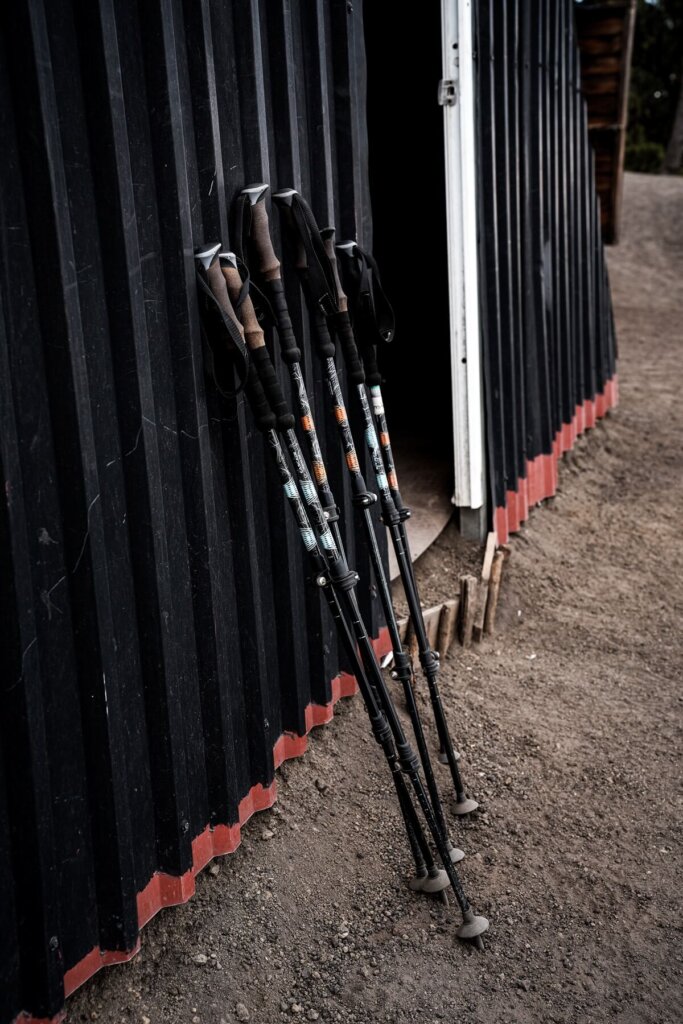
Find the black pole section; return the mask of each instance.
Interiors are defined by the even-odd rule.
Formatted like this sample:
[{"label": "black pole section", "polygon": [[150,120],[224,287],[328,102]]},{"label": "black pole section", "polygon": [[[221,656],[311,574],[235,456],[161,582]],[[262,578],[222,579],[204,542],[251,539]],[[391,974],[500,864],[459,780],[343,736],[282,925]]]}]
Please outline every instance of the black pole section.
[{"label": "black pole section", "polygon": [[[254,369],[276,419],[277,428],[284,436],[299,478],[299,485],[308,505],[317,513],[313,521],[318,524],[319,541],[324,551],[332,551],[334,543],[294,431],[294,417],[289,411],[266,346],[263,332],[257,320],[248,290],[248,284],[242,281],[236,257],[231,253],[221,253],[218,261],[211,264],[207,270],[208,283],[223,313],[233,321],[236,328],[244,338]],[[415,861],[416,873],[410,884],[413,889],[429,892],[440,892],[448,886],[449,880],[445,873],[437,869],[399,770],[393,776],[410,846]],[[359,672],[365,674],[346,622],[342,616],[345,628],[341,636],[355,674]],[[338,573],[349,572],[344,555],[340,552]],[[328,601],[337,599],[329,589],[325,593]],[[335,605],[333,613],[340,611]]]},{"label": "black pole section", "polygon": [[[465,855],[450,840],[437,784],[435,779],[413,688],[414,681],[410,660],[402,645],[389,587],[369,512],[368,492],[362,487],[354,502],[362,517],[375,578],[392,645],[395,667],[392,675],[401,682],[434,812],[447,843],[453,861],[457,863]],[[251,186],[242,193],[252,201],[250,235],[257,265],[264,278],[264,288],[276,280],[281,286],[274,291],[269,290],[269,296],[276,300],[278,331],[282,328],[283,356],[297,372],[293,376],[305,432],[309,442],[314,470],[319,459],[320,471],[323,479],[327,479],[315,432],[299,361],[300,357],[279,276],[279,263],[272,244],[265,202],[267,186]],[[338,390],[336,375],[328,383],[333,389]],[[306,251],[302,246],[299,253],[301,264]],[[339,295],[345,301],[340,283],[337,284]],[[327,490],[333,506],[334,500],[327,484]],[[355,450],[344,444],[347,454]],[[349,465],[358,465],[355,456]],[[239,219],[244,226],[244,213]]]},{"label": "black pole section", "polygon": [[[377,741],[382,745],[388,761],[393,750],[403,773],[407,776],[433,838],[461,910],[464,921],[455,934],[462,939],[473,939],[478,947],[483,946],[481,936],[488,928],[487,918],[474,916],[438,825],[419,773],[418,760],[407,740],[389,693],[360,613],[354,589],[357,583],[357,574],[349,569],[334,541],[319,503],[311,508],[320,509],[320,521],[316,523],[325,555],[324,558],[289,468],[275,428],[276,418],[268,405],[253,362],[250,367],[244,391],[252,406],[259,429],[263,432],[277,468],[287,499],[296,519],[302,541],[314,572],[315,583],[336,599],[329,605],[343,639],[343,631],[335,612],[348,623],[364,664],[372,668],[371,685],[367,685],[365,675],[361,671],[358,681]],[[230,337],[235,333],[241,339],[233,310],[231,318],[223,314],[223,320]],[[379,695],[384,711],[379,705],[375,694]]]},{"label": "black pole section", "polygon": [[[459,756],[454,749],[438,686],[439,655],[431,649],[424,621],[405,523],[411,513],[403,502],[399,489],[381,390],[381,379],[376,362],[376,342],[378,338],[386,342],[393,337],[393,317],[386,316],[382,323],[378,323],[377,308],[390,309],[381,291],[382,306],[374,294],[373,278],[378,281],[376,265],[354,242],[345,242],[336,248],[343,260],[342,266],[354,285],[358,313],[355,319],[356,331],[370,379],[370,389],[375,423],[373,419],[365,390],[359,395],[365,419],[368,444],[381,449],[382,457],[379,461],[384,471],[378,478],[384,520],[390,532],[417,642],[420,661],[427,683],[443,760],[448,764],[456,793],[455,813],[461,815],[470,814],[479,804],[465,793],[457,762]],[[380,442],[375,430],[376,421]],[[355,332],[351,339],[355,343]]]},{"label": "black pole section", "polygon": [[[364,367],[358,353],[348,310],[348,301],[338,274],[334,242],[334,229],[328,228],[320,235],[335,279],[337,295],[337,312],[329,317],[335,334],[340,342],[345,357],[350,378],[354,385],[363,418],[365,437],[379,493],[382,510],[382,520],[389,530],[412,620],[417,616],[416,603],[422,616],[402,519],[397,510],[391,493],[365,385],[366,380]],[[378,556],[377,583],[386,604],[385,614],[394,627],[396,640],[394,648],[395,664],[392,676],[402,682],[406,696],[410,715],[431,793],[434,792],[440,809],[440,800],[423,731],[412,688],[412,674],[409,657],[403,650],[398,633],[398,628],[384,568]],[[456,795],[455,813],[461,815],[475,810],[478,804],[466,796],[457,767],[453,777]],[[440,698],[435,681],[428,678],[428,687],[433,705],[440,706]],[[443,727],[437,714],[435,718],[440,741],[445,746],[444,734],[449,731],[442,711]]]}]

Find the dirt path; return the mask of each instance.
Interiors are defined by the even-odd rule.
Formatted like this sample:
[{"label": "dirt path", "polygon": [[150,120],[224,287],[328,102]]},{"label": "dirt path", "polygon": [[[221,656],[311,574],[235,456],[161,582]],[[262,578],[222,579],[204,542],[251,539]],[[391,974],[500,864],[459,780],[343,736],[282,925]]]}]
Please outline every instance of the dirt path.
[{"label": "dirt path", "polygon": [[277,808],[251,821],[241,848],[213,874],[202,874],[192,903],[163,913],[144,930],[142,952],[131,965],[102,973],[70,1001],[70,1020],[213,1023],[250,1019],[261,1024],[291,1020],[402,1022],[627,1022],[673,1024],[683,1018],[681,919],[681,690],[683,583],[680,526],[683,503],[683,180],[627,175],[623,243],[609,255],[620,344],[621,408],[581,442],[562,470],[560,493],[512,543],[499,635],[469,654],[454,650],[443,671],[443,688],[454,723],[460,714],[464,770],[483,808],[456,836],[468,853],[462,873],[473,903],[493,921],[484,956],[461,946],[452,935],[456,912],[409,893],[402,882],[409,866],[389,788],[359,700],[344,703],[331,725],[318,732],[304,761],[283,768]]}]

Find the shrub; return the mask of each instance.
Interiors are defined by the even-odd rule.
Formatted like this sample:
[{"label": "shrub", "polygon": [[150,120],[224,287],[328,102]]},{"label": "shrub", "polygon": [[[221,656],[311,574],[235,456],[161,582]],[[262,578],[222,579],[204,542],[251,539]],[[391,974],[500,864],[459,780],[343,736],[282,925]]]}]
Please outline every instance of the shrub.
[{"label": "shrub", "polygon": [[627,145],[625,155],[625,166],[627,170],[648,173],[659,173],[662,169],[665,153],[664,147],[658,143],[644,141],[631,145]]}]

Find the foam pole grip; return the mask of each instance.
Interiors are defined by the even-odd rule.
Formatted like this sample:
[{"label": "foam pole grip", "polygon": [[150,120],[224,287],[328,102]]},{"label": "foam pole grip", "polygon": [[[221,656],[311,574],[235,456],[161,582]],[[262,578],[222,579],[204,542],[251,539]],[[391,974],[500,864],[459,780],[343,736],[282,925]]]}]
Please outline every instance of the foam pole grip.
[{"label": "foam pole grip", "polygon": [[250,362],[247,379],[244,389],[251,407],[258,428],[265,434],[276,427],[276,418],[267,400],[256,369],[254,365]]},{"label": "foam pole grip", "polygon": [[[279,428],[283,430],[292,429],[294,425],[294,418],[289,410],[266,345],[263,331],[258,322],[251,298],[246,293],[239,308],[239,316],[243,325],[245,339],[250,352],[252,363],[256,368],[263,390],[277,418]],[[242,280],[238,269],[232,265],[223,263],[222,269],[230,299],[235,302],[239,299],[242,288]]]},{"label": "foam pole grip", "polygon": [[[251,299],[248,294],[246,294],[239,309],[239,317],[244,329],[244,336],[248,347],[252,352],[261,347],[265,347],[265,340],[263,331],[258,322]],[[227,287],[232,304],[239,302],[242,286],[242,280],[238,268],[223,262],[221,268]]]},{"label": "foam pole grip", "polygon": [[236,327],[240,335],[245,339],[245,332],[242,324],[236,314],[231,300],[226,282],[218,260],[217,260],[206,270],[206,277],[210,288],[223,313],[231,320]]},{"label": "foam pole grip", "polygon": [[369,344],[362,346],[362,357],[365,370],[365,375],[366,383],[370,386],[382,384],[382,377],[377,364],[377,350],[375,345]]},{"label": "foam pole grip", "polygon": [[334,228],[326,228],[321,233],[325,250],[331,265],[336,286],[338,303],[338,311],[331,318],[345,357],[349,378],[353,383],[360,384],[365,383],[365,373],[357,349],[348,310],[348,300],[341,283],[335,249],[335,233]]},{"label": "foam pole grip", "polygon": [[283,431],[293,429],[295,425],[295,420],[293,415],[289,410],[278,378],[267,348],[263,346],[251,351],[251,360],[257,371],[263,389],[277,419],[278,428]]},{"label": "foam pole grip", "polygon": [[334,314],[331,318],[335,332],[343,351],[349,378],[353,383],[360,384],[365,383],[365,372],[357,348],[348,312],[344,311]]},{"label": "foam pole grip", "polygon": [[312,331],[312,335],[314,343],[321,358],[325,359],[330,358],[334,358],[336,350],[328,329],[326,317],[321,309],[311,310]]},{"label": "foam pole grip", "polygon": [[280,343],[283,360],[288,363],[297,363],[301,361],[301,351],[298,346],[288,308],[282,279],[278,276],[269,280],[267,284],[267,292],[276,318],[278,335]]},{"label": "foam pole grip", "polygon": [[281,278],[280,263],[275,253],[271,238],[268,214],[265,199],[268,190],[264,190],[258,200],[251,208],[251,235],[254,251],[257,257],[259,271],[265,281],[272,281]]},{"label": "foam pole grip", "polygon": [[299,271],[304,271],[308,268],[308,263],[305,245],[295,229],[294,218],[289,197],[292,193],[288,192],[282,195],[274,194],[273,199],[279,209],[285,225],[287,229],[294,248],[294,266]]}]

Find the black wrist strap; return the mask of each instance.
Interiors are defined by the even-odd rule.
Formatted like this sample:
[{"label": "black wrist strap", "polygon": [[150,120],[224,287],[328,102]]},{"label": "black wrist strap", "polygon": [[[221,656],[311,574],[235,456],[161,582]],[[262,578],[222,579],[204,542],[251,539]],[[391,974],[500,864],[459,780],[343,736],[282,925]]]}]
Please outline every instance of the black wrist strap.
[{"label": "black wrist strap", "polygon": [[317,223],[307,202],[297,193],[292,198],[291,203],[292,225],[305,249],[307,264],[304,274],[305,282],[311,298],[328,316],[336,312],[338,308],[337,288],[332,267],[324,246]]},{"label": "black wrist strap", "polygon": [[351,313],[357,336],[363,345],[375,345],[392,342],[395,331],[395,315],[382,286],[377,265],[373,257],[356,243],[350,253],[337,249],[341,257],[339,262],[344,276],[344,284],[348,294]]},{"label": "black wrist strap", "polygon": [[251,232],[252,208],[248,195],[240,194],[234,201],[232,205],[232,225],[231,238],[233,245],[233,250],[239,259],[243,262],[247,260],[248,245]]}]

